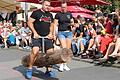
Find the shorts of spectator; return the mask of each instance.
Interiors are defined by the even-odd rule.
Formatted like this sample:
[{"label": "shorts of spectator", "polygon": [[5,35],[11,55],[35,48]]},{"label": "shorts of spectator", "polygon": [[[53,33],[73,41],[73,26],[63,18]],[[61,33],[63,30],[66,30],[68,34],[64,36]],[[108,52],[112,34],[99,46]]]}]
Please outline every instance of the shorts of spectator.
[{"label": "shorts of spectator", "polygon": [[112,36],[104,35],[106,36],[101,36],[100,49],[100,50],[103,54],[104,56],[106,52],[109,44],[110,43],[113,41],[113,37]]}]

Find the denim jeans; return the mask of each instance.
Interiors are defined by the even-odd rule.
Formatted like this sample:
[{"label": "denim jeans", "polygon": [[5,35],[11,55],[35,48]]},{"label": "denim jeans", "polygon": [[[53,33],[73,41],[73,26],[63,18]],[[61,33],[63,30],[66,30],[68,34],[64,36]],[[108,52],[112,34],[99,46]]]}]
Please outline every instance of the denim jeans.
[{"label": "denim jeans", "polygon": [[73,55],[76,55],[78,50],[77,47],[76,43],[77,44],[73,39],[71,46],[73,53]]},{"label": "denim jeans", "polygon": [[72,40],[72,37],[73,35],[71,31],[58,31],[58,39],[64,39],[68,38],[68,39]]},{"label": "denim jeans", "polygon": [[80,51],[80,43],[82,42],[85,47],[87,43],[87,40],[84,38],[79,38],[77,42],[77,49],[78,49],[77,53],[81,52]]}]

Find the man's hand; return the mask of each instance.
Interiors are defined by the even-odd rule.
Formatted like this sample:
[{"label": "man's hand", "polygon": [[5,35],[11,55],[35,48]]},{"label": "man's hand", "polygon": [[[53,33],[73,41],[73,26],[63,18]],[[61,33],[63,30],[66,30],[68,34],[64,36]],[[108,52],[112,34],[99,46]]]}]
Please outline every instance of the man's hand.
[{"label": "man's hand", "polygon": [[53,39],[54,37],[52,33],[49,33],[47,37],[49,38],[47,39]]},{"label": "man's hand", "polygon": [[56,42],[57,36],[56,35],[53,35],[53,38]]},{"label": "man's hand", "polygon": [[38,39],[40,38],[40,34],[39,36],[36,32],[36,35],[35,33],[33,38]]},{"label": "man's hand", "polygon": [[78,39],[74,36],[73,39],[74,40]]}]

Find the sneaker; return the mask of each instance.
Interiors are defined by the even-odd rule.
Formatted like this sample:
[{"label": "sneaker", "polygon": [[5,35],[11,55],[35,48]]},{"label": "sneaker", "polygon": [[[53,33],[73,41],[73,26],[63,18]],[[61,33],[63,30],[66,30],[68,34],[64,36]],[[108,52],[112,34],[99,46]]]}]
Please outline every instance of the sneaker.
[{"label": "sneaker", "polygon": [[75,54],[74,57],[79,57],[80,55],[79,54]]},{"label": "sneaker", "polygon": [[94,48],[89,48],[88,51],[92,51],[93,49]]},{"label": "sneaker", "polygon": [[65,64],[64,63],[63,69],[67,71],[69,71],[71,69]]},{"label": "sneaker", "polygon": [[24,47],[22,48],[25,49],[28,47],[26,46]]},{"label": "sneaker", "polygon": [[30,47],[28,45],[26,49],[30,50]]},{"label": "sneaker", "polygon": [[47,71],[46,70],[45,75],[49,77],[56,78],[56,72],[54,71]]},{"label": "sneaker", "polygon": [[27,79],[31,79],[32,77],[32,69],[28,69],[26,73],[26,77]]},{"label": "sneaker", "polygon": [[61,65],[60,63],[59,71],[62,72],[64,71],[63,66],[63,62]]},{"label": "sneaker", "polygon": [[23,50],[23,48],[22,47],[18,47],[18,49]]},{"label": "sneaker", "polygon": [[84,53],[83,49],[79,54],[80,54],[80,55]]}]

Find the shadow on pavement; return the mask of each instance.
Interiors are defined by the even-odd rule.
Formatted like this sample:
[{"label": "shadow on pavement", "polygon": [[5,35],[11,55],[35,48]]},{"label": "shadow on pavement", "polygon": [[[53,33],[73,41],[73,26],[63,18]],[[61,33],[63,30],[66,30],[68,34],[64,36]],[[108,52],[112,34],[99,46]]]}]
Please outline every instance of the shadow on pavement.
[{"label": "shadow on pavement", "polygon": [[59,68],[60,67],[56,64],[52,66],[52,68],[58,70]]},{"label": "shadow on pavement", "polygon": [[[41,71],[36,69],[37,68],[33,67],[33,76],[36,77],[37,77],[44,80],[60,80],[57,78],[52,78],[48,77],[44,74],[45,73]],[[22,65],[19,65],[19,66],[12,68],[15,70],[19,72],[24,76],[25,76],[26,70],[27,68]]]},{"label": "shadow on pavement", "polygon": [[72,60],[79,61],[80,61],[80,57],[73,57]]}]

